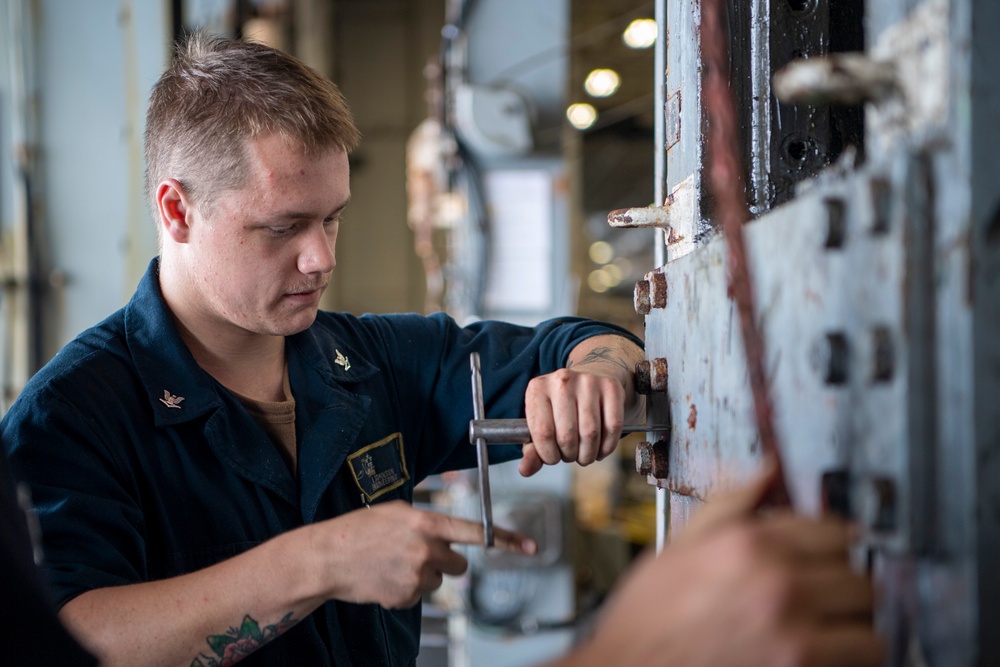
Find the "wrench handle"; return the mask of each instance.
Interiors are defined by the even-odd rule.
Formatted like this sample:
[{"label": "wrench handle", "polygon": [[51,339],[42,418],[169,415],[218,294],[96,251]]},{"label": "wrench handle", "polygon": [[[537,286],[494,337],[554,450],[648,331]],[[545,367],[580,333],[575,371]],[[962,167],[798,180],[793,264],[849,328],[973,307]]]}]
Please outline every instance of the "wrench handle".
[{"label": "wrench handle", "polygon": [[[489,548],[494,546],[494,533],[487,447],[487,443],[484,437],[476,437],[471,439],[476,448],[482,520],[484,532],[484,547]],[[470,359],[474,421],[483,421],[485,414],[479,353],[471,352]]]},{"label": "wrench handle", "polygon": [[[476,417],[470,422],[469,433],[471,442],[475,443],[479,440],[483,440],[487,445],[512,444],[522,444],[530,441],[530,434],[526,419],[484,419]],[[623,427],[622,435],[637,432],[657,432],[669,430],[667,426],[661,425],[631,424]]]}]

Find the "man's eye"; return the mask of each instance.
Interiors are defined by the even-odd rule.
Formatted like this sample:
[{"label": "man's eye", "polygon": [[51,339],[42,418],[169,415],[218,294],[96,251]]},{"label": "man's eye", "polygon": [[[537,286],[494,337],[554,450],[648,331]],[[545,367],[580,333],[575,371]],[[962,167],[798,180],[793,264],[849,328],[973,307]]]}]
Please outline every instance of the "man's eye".
[{"label": "man's eye", "polygon": [[294,227],[290,226],[284,226],[280,227],[268,227],[266,228],[269,233],[275,236],[281,236],[289,234],[293,231]]}]

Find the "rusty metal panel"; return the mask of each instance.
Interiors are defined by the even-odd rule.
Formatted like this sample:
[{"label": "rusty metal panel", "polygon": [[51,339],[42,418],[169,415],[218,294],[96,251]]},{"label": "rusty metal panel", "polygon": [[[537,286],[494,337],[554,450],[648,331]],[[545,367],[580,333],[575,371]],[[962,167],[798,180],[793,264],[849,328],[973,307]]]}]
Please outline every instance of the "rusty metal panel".
[{"label": "rusty metal panel", "polygon": [[[1000,42],[991,33],[1000,26],[1000,4],[992,0],[891,0],[866,4],[863,39],[844,29],[827,0],[754,0],[750,5],[750,62],[738,63],[748,27],[730,27],[735,69],[748,81],[755,103],[738,105],[747,134],[748,195],[757,218],[745,228],[777,424],[796,507],[818,514],[824,492],[857,518],[862,529],[858,550],[882,589],[876,621],[889,646],[888,665],[933,666],[1000,665],[1000,639],[992,631],[1000,621],[1000,432],[1000,192],[995,179],[1000,170]],[[663,103],[665,181],[664,210],[632,215],[635,220],[657,219],[668,226],[658,242],[663,262],[636,289],[636,306],[645,316],[651,391],[666,378],[666,391],[651,396],[648,420],[672,424],[666,460],[644,467],[665,498],[664,525],[682,526],[699,503],[757,469],[759,448],[736,314],[729,291],[725,239],[715,235],[701,189],[702,139],[691,118],[702,124],[701,84],[695,71],[700,54],[699,3],[678,1],[666,9],[671,33]],[[864,104],[865,145],[848,159],[804,171],[788,182],[785,195],[775,196],[776,148],[792,109],[776,109],[770,79],[778,67],[779,29],[821,44],[818,53],[864,47],[872,70],[891,69],[892,87]],[[829,133],[833,152],[846,135],[834,107],[818,107],[803,127]],[[794,25],[774,12],[826,11],[817,24]],[[730,6],[730,21],[746,21],[747,12]]]},{"label": "rusty metal panel", "polygon": [[[903,408],[905,371],[893,368],[884,379],[886,361],[875,355],[879,338],[902,338],[902,305],[899,296],[904,286],[901,224],[875,233],[877,216],[870,176],[863,174],[793,201],[747,227],[748,250],[755,267],[755,290],[759,300],[759,320],[769,345],[768,367],[778,408],[777,420],[783,441],[790,443],[787,457],[791,475],[798,480],[793,493],[802,508],[819,511],[819,471],[845,467],[854,455],[848,445],[862,429],[868,434],[875,460],[887,465],[900,437],[900,422],[880,417]],[[670,478],[661,482],[677,492],[702,498],[756,468],[758,447],[734,308],[728,295],[724,239],[717,238],[702,248],[661,268],[670,294],[664,309],[652,309],[646,320],[647,356],[667,358],[670,420],[674,427]],[[830,340],[847,340],[846,358]],[[879,174],[877,180],[884,184],[903,175]],[[851,399],[863,392],[870,394],[864,403]],[[852,280],[861,274],[874,280]]]}]

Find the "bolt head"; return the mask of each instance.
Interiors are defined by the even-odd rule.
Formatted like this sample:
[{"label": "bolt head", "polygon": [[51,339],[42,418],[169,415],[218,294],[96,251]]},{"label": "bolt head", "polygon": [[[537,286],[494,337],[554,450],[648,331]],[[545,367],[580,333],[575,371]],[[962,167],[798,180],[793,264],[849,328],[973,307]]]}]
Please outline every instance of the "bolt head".
[{"label": "bolt head", "polygon": [[652,449],[653,445],[648,442],[641,442],[636,446],[635,459],[636,471],[642,475],[647,475],[651,473],[653,460]]},{"label": "bolt head", "polygon": [[647,315],[651,309],[651,286],[650,281],[645,279],[637,281],[634,291],[634,305],[636,313],[640,315]]},{"label": "bolt head", "polygon": [[667,373],[667,362],[665,358],[657,358],[650,360],[645,360],[637,364],[635,370],[636,392],[644,395],[656,392],[666,392],[668,376]]},{"label": "bolt head", "polygon": [[655,272],[649,276],[649,282],[650,288],[649,295],[650,307],[658,309],[662,309],[666,307],[667,299],[667,285],[666,276],[660,272]]}]

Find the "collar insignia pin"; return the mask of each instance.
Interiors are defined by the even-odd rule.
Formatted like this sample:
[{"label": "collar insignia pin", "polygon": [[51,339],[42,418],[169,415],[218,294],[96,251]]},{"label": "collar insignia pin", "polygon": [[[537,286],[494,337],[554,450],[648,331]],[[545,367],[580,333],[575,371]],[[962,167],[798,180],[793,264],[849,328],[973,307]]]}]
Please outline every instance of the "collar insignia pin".
[{"label": "collar insignia pin", "polygon": [[171,394],[168,390],[165,389],[163,398],[158,399],[169,408],[181,409],[180,403],[184,401],[184,397]]},{"label": "collar insignia pin", "polygon": [[336,354],[336,358],[334,363],[343,367],[344,371],[349,371],[351,367],[350,363],[347,357],[342,354],[339,350],[335,350]]}]

